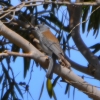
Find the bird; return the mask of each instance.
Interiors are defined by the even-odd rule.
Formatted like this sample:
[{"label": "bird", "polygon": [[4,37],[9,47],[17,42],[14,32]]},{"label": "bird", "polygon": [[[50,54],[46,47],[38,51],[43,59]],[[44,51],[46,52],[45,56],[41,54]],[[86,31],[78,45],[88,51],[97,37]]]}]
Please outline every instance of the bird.
[{"label": "bird", "polygon": [[58,40],[55,35],[51,32],[49,27],[43,24],[41,24],[36,27],[35,28],[34,32],[33,32],[38,40],[39,40],[41,46],[44,52],[49,56],[50,56],[49,61],[48,70],[46,76],[47,78],[52,79],[53,72],[55,61],[56,63],[56,59],[58,59],[58,60],[61,64],[69,69],[70,69],[70,65],[71,66],[69,62],[65,59],[63,51]]}]

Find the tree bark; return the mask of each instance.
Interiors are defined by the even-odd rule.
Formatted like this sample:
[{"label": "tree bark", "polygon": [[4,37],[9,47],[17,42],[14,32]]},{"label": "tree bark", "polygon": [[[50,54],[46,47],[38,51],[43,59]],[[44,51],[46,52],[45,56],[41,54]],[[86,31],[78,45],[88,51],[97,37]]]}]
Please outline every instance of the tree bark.
[{"label": "tree bark", "polygon": [[[31,56],[29,56],[35,60],[40,63],[40,66],[41,64],[43,68],[47,68],[49,62],[47,60],[44,54],[39,51],[30,43],[15,32],[6,27],[1,21],[0,24],[0,35],[3,35],[4,36],[12,42],[14,43],[18,46],[25,50],[26,52],[30,54],[31,52]],[[80,77],[75,74],[71,71],[65,67],[61,66],[60,65],[56,63],[55,67],[54,68],[54,72],[63,78],[72,85],[76,87],[76,88],[80,90],[89,96],[89,97],[94,99],[95,100],[100,100],[100,92],[96,87],[91,85],[86,82]]]}]

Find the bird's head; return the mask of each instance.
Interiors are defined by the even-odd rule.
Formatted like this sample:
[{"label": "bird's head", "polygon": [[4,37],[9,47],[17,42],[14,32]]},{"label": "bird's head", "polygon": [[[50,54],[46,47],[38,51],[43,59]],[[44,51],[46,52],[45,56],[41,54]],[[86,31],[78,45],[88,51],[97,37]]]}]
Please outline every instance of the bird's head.
[{"label": "bird's head", "polygon": [[37,26],[36,25],[35,29],[40,31],[43,32],[49,29],[49,27],[43,24],[41,24]]}]

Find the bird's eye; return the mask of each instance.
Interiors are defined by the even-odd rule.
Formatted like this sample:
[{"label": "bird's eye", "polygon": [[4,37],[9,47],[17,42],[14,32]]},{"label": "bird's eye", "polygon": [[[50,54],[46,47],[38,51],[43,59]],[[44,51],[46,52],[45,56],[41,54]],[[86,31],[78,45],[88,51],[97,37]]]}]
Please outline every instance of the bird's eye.
[{"label": "bird's eye", "polygon": [[40,26],[37,27],[40,29]]},{"label": "bird's eye", "polygon": [[36,26],[35,29],[36,30],[39,28]]}]

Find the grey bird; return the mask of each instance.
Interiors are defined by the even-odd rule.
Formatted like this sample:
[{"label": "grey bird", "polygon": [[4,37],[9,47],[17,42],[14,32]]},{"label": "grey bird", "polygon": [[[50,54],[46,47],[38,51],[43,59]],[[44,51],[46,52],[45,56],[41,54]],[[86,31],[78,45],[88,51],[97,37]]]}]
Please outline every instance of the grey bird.
[{"label": "grey bird", "polygon": [[39,26],[35,28],[34,33],[37,38],[38,39],[43,50],[49,57],[50,55],[49,62],[48,71],[46,75],[46,77],[51,79],[52,77],[54,66],[54,65],[56,61],[56,59],[60,59],[59,60],[61,64],[69,69],[70,69],[70,65],[71,66],[69,62],[64,58],[64,54],[62,48],[61,48],[58,40],[51,32],[49,28],[50,27],[45,26],[47,25],[39,24],[41,25],[37,25]]}]

